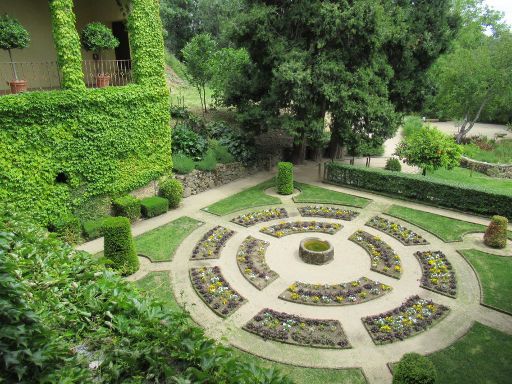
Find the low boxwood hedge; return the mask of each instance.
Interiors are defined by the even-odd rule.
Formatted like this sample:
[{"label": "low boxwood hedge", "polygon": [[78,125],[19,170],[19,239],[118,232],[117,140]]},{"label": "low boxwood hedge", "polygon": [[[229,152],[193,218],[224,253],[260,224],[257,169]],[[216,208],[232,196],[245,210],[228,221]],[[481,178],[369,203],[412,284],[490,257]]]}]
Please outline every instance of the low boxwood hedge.
[{"label": "low boxwood hedge", "polygon": [[167,212],[169,208],[169,202],[166,198],[156,196],[150,197],[142,199],[141,204],[142,213],[144,217],[149,218],[157,216]]},{"label": "low boxwood hedge", "polygon": [[141,212],[141,205],[140,200],[130,195],[126,195],[113,200],[112,205],[114,216],[120,216],[128,218],[132,222],[140,218]]},{"label": "low boxwood hedge", "polygon": [[110,217],[112,218],[105,219],[103,224],[104,244],[104,256],[112,262],[112,268],[118,271],[123,275],[129,275],[135,273],[139,268],[139,261],[136,253],[135,246],[131,231],[130,221],[124,217]]},{"label": "low boxwood hedge", "polygon": [[184,189],[182,183],[176,179],[170,178],[160,183],[159,188],[159,193],[161,197],[166,198],[169,202],[169,208],[177,208],[182,200],[183,196]]},{"label": "low boxwood hedge", "polygon": [[353,166],[332,162],[325,165],[324,181],[329,183],[373,191],[396,197],[418,200],[430,204],[483,215],[501,215],[512,219],[512,196],[504,195],[483,188],[460,183],[443,181],[420,175],[399,173],[380,169]]},{"label": "low boxwood hedge", "polygon": [[104,222],[108,217],[101,217],[103,218],[94,219],[86,221],[82,223],[82,232],[85,239],[89,241],[96,239],[102,236],[102,230]]}]

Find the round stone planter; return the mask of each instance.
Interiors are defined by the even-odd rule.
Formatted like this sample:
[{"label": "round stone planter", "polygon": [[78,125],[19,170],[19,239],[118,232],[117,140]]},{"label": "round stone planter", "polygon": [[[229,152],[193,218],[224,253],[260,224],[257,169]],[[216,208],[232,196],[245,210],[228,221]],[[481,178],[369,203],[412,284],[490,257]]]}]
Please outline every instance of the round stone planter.
[{"label": "round stone planter", "polygon": [[[327,241],[311,237],[313,238],[306,238],[301,241],[299,251],[300,256],[303,261],[309,264],[320,265],[325,264],[333,260],[334,253],[334,249],[332,245]],[[310,247],[314,244],[321,245],[325,245],[325,250],[315,250]]]}]

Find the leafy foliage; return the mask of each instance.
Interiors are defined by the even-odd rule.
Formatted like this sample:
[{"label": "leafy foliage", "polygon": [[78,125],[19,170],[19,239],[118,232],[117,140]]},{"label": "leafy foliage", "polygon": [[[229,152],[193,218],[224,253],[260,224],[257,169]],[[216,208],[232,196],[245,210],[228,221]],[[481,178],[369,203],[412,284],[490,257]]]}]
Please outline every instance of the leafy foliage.
[{"label": "leafy foliage", "polygon": [[217,163],[216,155],[213,149],[208,149],[202,160],[196,163],[196,167],[198,170],[205,171],[211,171],[215,170]]},{"label": "leafy foliage", "polygon": [[172,178],[170,178],[165,180],[159,184],[159,195],[165,198],[169,201],[169,208],[177,208],[179,205],[183,197],[183,186],[179,180]]},{"label": "leafy foliage", "polygon": [[418,116],[406,116],[404,119],[402,133],[404,138],[410,137],[411,136],[416,133],[423,128],[423,124],[422,119]]},{"label": "leafy foliage", "polygon": [[451,169],[459,165],[461,155],[463,151],[462,147],[454,142],[452,138],[433,127],[426,127],[420,130],[403,140],[396,148],[396,154],[408,164],[417,166],[423,169],[423,174],[426,175],[427,170],[432,171],[441,168]]},{"label": "leafy foliage", "polygon": [[104,220],[102,228],[104,239],[104,257],[112,262],[112,267],[123,275],[129,275],[135,273],[139,268],[139,262],[135,248],[135,244],[131,232],[131,226],[128,218],[122,217],[112,217]]},{"label": "leafy foliage", "polygon": [[105,25],[99,22],[94,22],[86,25],[81,34],[81,42],[85,50],[94,52],[99,53],[103,50],[112,49],[116,48],[119,44],[119,40],[114,36],[111,30]]},{"label": "leafy foliage", "polygon": [[220,145],[217,141],[213,140],[211,141],[210,142],[210,148],[214,151],[216,159],[219,163],[223,164],[227,164],[231,163],[235,161],[234,157],[229,151],[226,146],[222,145]]},{"label": "leafy foliage", "polygon": [[195,163],[193,159],[185,155],[180,153],[177,153],[173,155],[173,171],[179,174],[187,174],[194,170],[195,168]]},{"label": "leafy foliage", "polygon": [[393,384],[435,384],[437,377],[437,372],[435,366],[428,358],[416,353],[406,353],[401,359],[394,369],[393,374]]},{"label": "leafy foliage", "polygon": [[325,180],[333,184],[344,185],[382,193],[394,197],[412,199],[434,205],[457,209],[462,211],[471,212],[483,215],[502,215],[512,219],[512,196],[497,193],[482,187],[446,181],[419,175],[400,173],[378,169],[345,165],[340,163],[326,163],[327,172]]},{"label": "leafy foliage", "polygon": [[0,49],[6,50],[17,49],[22,49],[27,47],[30,43],[30,35],[28,31],[19,23],[19,21],[7,15],[3,15],[5,16],[0,17]]},{"label": "leafy foliage", "polygon": [[399,160],[399,159],[392,157],[394,158],[389,158],[386,162],[385,168],[386,170],[400,172],[401,170],[401,164]]},{"label": "leafy foliage", "polygon": [[79,219],[73,215],[69,214],[60,218],[53,222],[49,226],[49,231],[56,233],[58,237],[64,241],[69,243],[74,244],[80,241],[81,229],[81,225]]},{"label": "leafy foliage", "polygon": [[102,236],[102,231],[104,223],[104,221],[108,218],[106,217],[100,217],[102,218],[93,219],[85,221],[84,221],[82,225],[83,229],[83,234],[86,240],[93,240]]},{"label": "leafy foliage", "polygon": [[141,208],[143,216],[147,218],[151,218],[165,213],[169,210],[169,202],[166,198],[155,196],[153,197],[148,197],[141,200]]},{"label": "leafy foliage", "polygon": [[278,193],[282,195],[288,195],[292,194],[294,189],[293,170],[293,164],[288,162],[279,162],[277,166],[278,166],[278,171],[276,185]]},{"label": "leafy foliage", "polygon": [[484,235],[484,243],[489,247],[502,249],[506,247],[507,241],[507,235],[508,221],[506,217],[496,215],[492,217],[491,222],[488,227]]},{"label": "leafy foliage", "polygon": [[178,123],[172,131],[172,145],[173,153],[181,153],[195,160],[200,160],[207,149],[208,145],[208,141],[200,135],[192,130],[189,126],[183,123]]},{"label": "leafy foliage", "polygon": [[120,216],[128,218],[132,222],[140,218],[141,212],[141,205],[140,200],[130,195],[126,195],[121,197],[120,197],[113,200],[112,205],[114,216]]}]

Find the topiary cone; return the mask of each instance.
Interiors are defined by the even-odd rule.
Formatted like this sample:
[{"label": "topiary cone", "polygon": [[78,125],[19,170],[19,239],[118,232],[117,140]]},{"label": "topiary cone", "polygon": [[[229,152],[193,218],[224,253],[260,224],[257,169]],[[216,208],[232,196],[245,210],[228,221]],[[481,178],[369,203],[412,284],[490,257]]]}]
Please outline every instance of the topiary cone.
[{"label": "topiary cone", "polygon": [[484,235],[484,243],[489,247],[501,249],[506,247],[507,241],[507,233],[508,219],[505,217],[496,215],[493,216],[489,225]]},{"label": "topiary cone", "polygon": [[131,231],[131,227],[129,219],[124,217],[112,217],[105,220],[103,225],[104,245],[104,256],[112,262],[112,268],[118,271],[123,275],[129,275],[135,273],[139,268],[140,264],[136,253],[135,246]]}]

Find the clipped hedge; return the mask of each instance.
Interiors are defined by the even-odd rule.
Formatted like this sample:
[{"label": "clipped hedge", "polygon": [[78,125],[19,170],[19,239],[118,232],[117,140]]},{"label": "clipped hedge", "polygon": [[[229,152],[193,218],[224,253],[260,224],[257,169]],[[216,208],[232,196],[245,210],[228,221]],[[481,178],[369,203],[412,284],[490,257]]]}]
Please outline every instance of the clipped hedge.
[{"label": "clipped hedge", "polygon": [[389,158],[386,163],[385,168],[386,170],[400,172],[402,168],[401,165],[400,160],[397,158]]},{"label": "clipped hedge", "polygon": [[493,248],[502,249],[506,247],[507,241],[507,232],[508,222],[507,218],[497,215],[492,217],[491,221],[484,235],[484,243],[488,246]]},{"label": "clipped hedge", "polygon": [[159,192],[160,196],[168,200],[170,208],[177,208],[182,200],[184,189],[182,184],[180,181],[171,178],[164,181],[159,185]]},{"label": "clipped hedge", "polygon": [[393,370],[393,384],[435,384],[437,379],[437,371],[433,363],[428,358],[416,353],[406,353]]},{"label": "clipped hedge", "polygon": [[114,216],[120,216],[128,218],[132,222],[140,218],[141,214],[141,204],[140,200],[130,195],[126,195],[113,200],[112,205]]},{"label": "clipped hedge", "polygon": [[151,197],[145,198],[141,200],[141,208],[143,216],[147,218],[151,218],[165,213],[169,210],[169,202],[166,198],[155,196]]},{"label": "clipped hedge", "polygon": [[58,237],[64,241],[72,244],[76,243],[80,241],[81,227],[80,222],[78,218],[72,215],[67,215],[62,217],[61,217],[50,224],[48,228],[50,232],[56,233]]},{"label": "clipped hedge", "polygon": [[277,188],[277,192],[282,195],[288,195],[292,194],[294,189],[293,174],[293,164],[289,162],[279,162],[278,165],[277,184],[276,182]]},{"label": "clipped hedge", "polygon": [[112,217],[104,220],[103,224],[104,246],[104,256],[112,262],[112,268],[118,271],[123,275],[129,275],[135,273],[139,268],[139,261],[136,253],[135,246],[131,231],[130,221],[124,217]]},{"label": "clipped hedge", "polygon": [[82,223],[82,232],[85,239],[89,241],[100,237],[103,235],[102,232],[103,225],[105,221],[108,217],[104,217],[96,219],[88,220]]},{"label": "clipped hedge", "polygon": [[458,183],[432,179],[427,176],[399,173],[378,169],[353,166],[337,163],[327,163],[325,167],[324,182],[382,193],[392,197],[412,199],[435,205],[483,215],[501,215],[512,219],[512,196],[504,195],[479,187]]}]

